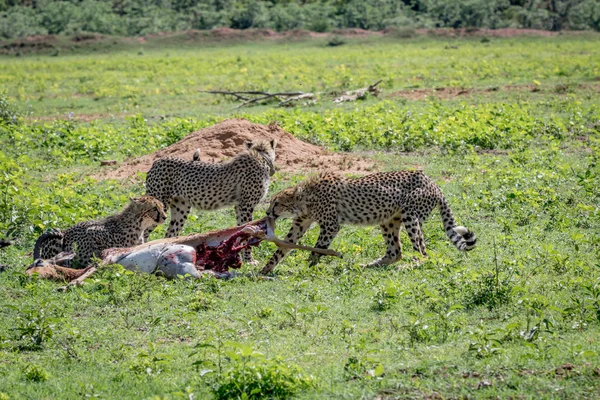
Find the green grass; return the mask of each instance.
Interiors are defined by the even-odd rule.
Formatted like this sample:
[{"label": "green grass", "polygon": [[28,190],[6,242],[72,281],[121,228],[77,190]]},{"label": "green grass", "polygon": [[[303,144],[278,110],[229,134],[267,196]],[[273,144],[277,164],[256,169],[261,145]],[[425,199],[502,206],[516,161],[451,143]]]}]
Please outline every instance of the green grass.
[{"label": "green grass", "polygon": [[[452,42],[460,48],[445,50],[441,39],[419,39],[398,44],[388,40],[354,43],[329,50],[307,43],[152,50],[139,57],[142,70],[156,70],[154,81],[170,81],[165,92],[150,94],[151,82],[139,81],[142,117],[88,123],[22,120],[18,125],[0,124],[0,233],[16,239],[16,245],[0,252],[0,263],[10,265],[0,279],[0,398],[190,398],[231,397],[244,388],[282,397],[313,398],[442,398],[596,398],[600,392],[600,199],[600,111],[593,92],[581,86],[597,76],[598,53],[591,38],[565,37],[549,39],[506,39],[484,44],[473,40]],[[406,235],[401,233],[405,259],[394,266],[365,270],[358,266],[382,255],[385,247],[377,227],[344,227],[331,246],[344,254],[344,259],[325,259],[313,269],[306,266],[307,253],[292,252],[276,270],[272,281],[255,274],[274,251],[267,243],[253,251],[260,266],[244,266],[242,272],[252,274],[231,280],[170,281],[106,266],[84,286],[58,293],[59,284],[23,276],[35,238],[44,229],[109,214],[123,207],[128,195],[143,194],[143,176],[135,182],[98,182],[86,177],[98,172],[98,160],[141,155],[173,143],[189,132],[231,115],[232,103],[206,104],[214,99],[192,94],[193,85],[224,84],[237,73],[230,63],[239,53],[250,54],[244,61],[257,69],[238,84],[253,87],[273,69],[265,60],[278,58],[289,81],[269,81],[270,89],[289,88],[302,80],[286,70],[306,71],[311,90],[340,89],[339,76],[331,73],[332,56],[353,60],[356,88],[380,76],[376,66],[411,65],[412,70],[428,74],[421,86],[453,85],[460,71],[450,66],[452,54],[462,68],[471,60],[493,60],[500,70],[487,77],[473,72],[459,83],[469,88],[541,81],[542,92],[493,92],[457,100],[370,100],[340,107],[325,105],[279,109],[262,106],[247,110],[244,116],[262,124],[276,119],[285,129],[306,140],[376,159],[382,170],[422,167],[442,188],[459,223],[478,233],[478,247],[465,255],[451,246],[436,214],[424,227],[429,258],[418,262]],[[36,57],[0,61],[14,72],[27,69],[33,79],[19,81],[3,71],[1,77],[18,109],[34,104],[37,115],[60,113],[61,102],[72,102],[88,115],[113,106],[128,96],[68,99],[80,89],[58,67],[72,68],[70,77],[88,73],[93,91],[111,90],[113,80],[132,83],[137,72],[124,53],[98,56]],[[235,224],[233,209],[192,213],[184,233],[222,228]],[[387,92],[410,86],[409,73],[398,67],[385,73],[394,78]],[[278,172],[273,178],[269,195],[305,178]],[[224,64],[209,77],[202,55]],[[180,80],[187,68],[199,68],[191,86]],[[57,83],[57,89],[34,89],[35,80]],[[319,230],[313,227],[302,242],[313,245]],[[575,86],[569,91],[554,90],[554,84],[569,81]],[[199,100],[177,111],[177,98]],[[572,72],[567,78],[552,72],[555,65]],[[280,223],[277,234],[283,236],[290,222]],[[263,216],[267,204],[261,204],[254,216]],[[168,93],[178,87],[188,94]],[[166,63],[168,52],[177,62]],[[181,117],[155,118],[168,113]]]},{"label": "green grass", "polygon": [[197,116],[217,112],[223,106],[223,99],[217,96],[198,93],[199,89],[255,90],[324,92],[362,88],[382,78],[381,88],[388,93],[396,89],[448,87],[489,87],[540,83],[552,87],[556,84],[591,83],[600,76],[600,55],[597,49],[598,35],[591,34],[551,38],[521,38],[497,39],[484,43],[476,39],[422,38],[404,40],[376,39],[349,40],[347,45],[332,48],[320,41],[233,44],[220,47],[213,46],[140,49],[139,53],[131,50],[106,54],[70,55],[59,57],[0,57],[0,84],[22,103],[33,117],[63,115],[72,112],[106,117],[140,112],[151,115]]}]

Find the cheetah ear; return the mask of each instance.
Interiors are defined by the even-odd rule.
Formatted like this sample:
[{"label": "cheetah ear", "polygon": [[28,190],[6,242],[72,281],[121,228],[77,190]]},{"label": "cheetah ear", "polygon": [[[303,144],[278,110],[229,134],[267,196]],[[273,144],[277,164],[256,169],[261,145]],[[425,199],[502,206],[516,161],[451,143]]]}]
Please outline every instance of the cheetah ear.
[{"label": "cheetah ear", "polygon": [[272,139],[270,142],[270,144],[273,150],[274,148],[275,150],[276,144],[277,146],[277,141],[276,139]]},{"label": "cheetah ear", "polygon": [[129,197],[130,202],[134,203],[138,203],[139,202],[139,198]]},{"label": "cheetah ear", "polygon": [[253,142],[251,141],[246,141],[245,144],[247,150],[251,149],[253,145]]}]

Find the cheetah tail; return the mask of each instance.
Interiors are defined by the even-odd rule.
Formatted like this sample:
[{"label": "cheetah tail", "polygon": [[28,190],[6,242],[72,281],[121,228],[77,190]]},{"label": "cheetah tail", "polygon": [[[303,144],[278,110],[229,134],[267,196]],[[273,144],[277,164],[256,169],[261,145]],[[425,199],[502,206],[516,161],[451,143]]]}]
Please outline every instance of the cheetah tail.
[{"label": "cheetah tail", "polygon": [[33,256],[34,260],[41,258],[50,258],[54,256],[60,252],[62,248],[64,235],[60,230],[56,229],[52,229],[47,231],[40,236],[37,240],[34,246]]},{"label": "cheetah tail", "polygon": [[442,197],[439,207],[444,226],[444,230],[451,241],[460,251],[469,251],[475,248],[477,240],[475,233],[463,226],[457,226],[450,208],[445,198]]},{"label": "cheetah tail", "polygon": [[193,154],[193,161],[200,161],[200,149],[198,148]]}]

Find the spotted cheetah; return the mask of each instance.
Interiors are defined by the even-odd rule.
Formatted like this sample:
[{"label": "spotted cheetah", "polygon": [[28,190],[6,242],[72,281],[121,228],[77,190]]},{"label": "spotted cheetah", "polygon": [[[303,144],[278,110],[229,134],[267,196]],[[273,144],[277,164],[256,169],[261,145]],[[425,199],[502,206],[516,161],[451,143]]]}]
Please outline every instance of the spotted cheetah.
[{"label": "spotted cheetah", "polygon": [[[238,226],[251,221],[254,208],[265,197],[270,181],[270,177],[276,172],[274,167],[276,140],[269,141],[247,142],[245,151],[230,160],[219,163],[202,162],[199,158],[199,150],[195,153],[192,161],[171,157],[162,158],[154,162],[146,178],[146,193],[161,200],[165,205],[170,206],[171,217],[166,237],[175,237],[180,232],[192,207],[202,210],[214,210],[234,205]],[[242,255],[245,261],[251,261],[251,250],[245,250]]]},{"label": "spotted cheetah", "polygon": [[143,196],[138,198],[130,199],[130,203],[118,214],[94,221],[81,222],[62,232],[58,229],[54,229],[43,234],[39,237],[35,244],[33,256],[35,260],[40,258],[49,259],[64,251],[73,251],[76,245],[76,254],[73,263],[81,267],[85,267],[90,263],[92,256],[101,257],[101,252],[106,249],[116,247],[127,247],[144,242],[144,231],[149,227],[163,223],[166,219],[166,214],[162,203],[154,197],[148,196]]},{"label": "spotted cheetah", "polygon": [[[435,207],[439,208],[446,233],[454,245],[461,251],[467,251],[473,249],[476,243],[476,235],[463,226],[456,226],[452,213],[440,188],[428,177],[420,171],[399,171],[395,172],[378,173],[359,178],[346,178],[330,173],[324,173],[278,193],[272,199],[266,215],[272,218],[293,218],[292,226],[287,236],[288,241],[296,243],[310,227],[313,222],[317,222],[320,227],[320,233],[315,248],[327,248],[338,233],[341,224],[379,225],[387,247],[385,256],[373,262],[367,266],[389,265],[401,259],[402,255],[399,231],[401,224],[405,227],[413,246],[422,256],[426,256],[425,244],[421,227],[424,221]],[[278,249],[261,272],[267,273],[273,270],[289,250]],[[312,252],[309,261],[312,266],[318,261],[319,255]]]}]

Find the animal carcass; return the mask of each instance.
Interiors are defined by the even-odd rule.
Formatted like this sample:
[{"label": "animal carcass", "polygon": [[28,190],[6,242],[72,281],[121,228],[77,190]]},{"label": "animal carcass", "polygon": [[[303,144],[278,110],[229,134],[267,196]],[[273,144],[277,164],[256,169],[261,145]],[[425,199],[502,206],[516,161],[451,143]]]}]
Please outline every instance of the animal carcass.
[{"label": "animal carcass", "polygon": [[[113,248],[102,251],[102,264],[119,264],[130,270],[145,273],[157,273],[173,279],[178,275],[188,275],[198,279],[203,273],[210,273],[219,277],[230,277],[230,269],[240,268],[242,264],[240,257],[241,250],[258,244],[264,240],[272,242],[281,247],[299,249],[317,252],[326,255],[341,257],[340,253],[327,249],[320,249],[294,244],[278,239],[274,233],[272,219],[264,218],[238,227],[214,231],[203,234],[197,234],[156,240],[129,248]],[[52,264],[52,260],[43,264],[47,268]],[[26,271],[32,273],[37,271],[31,268]]]}]

